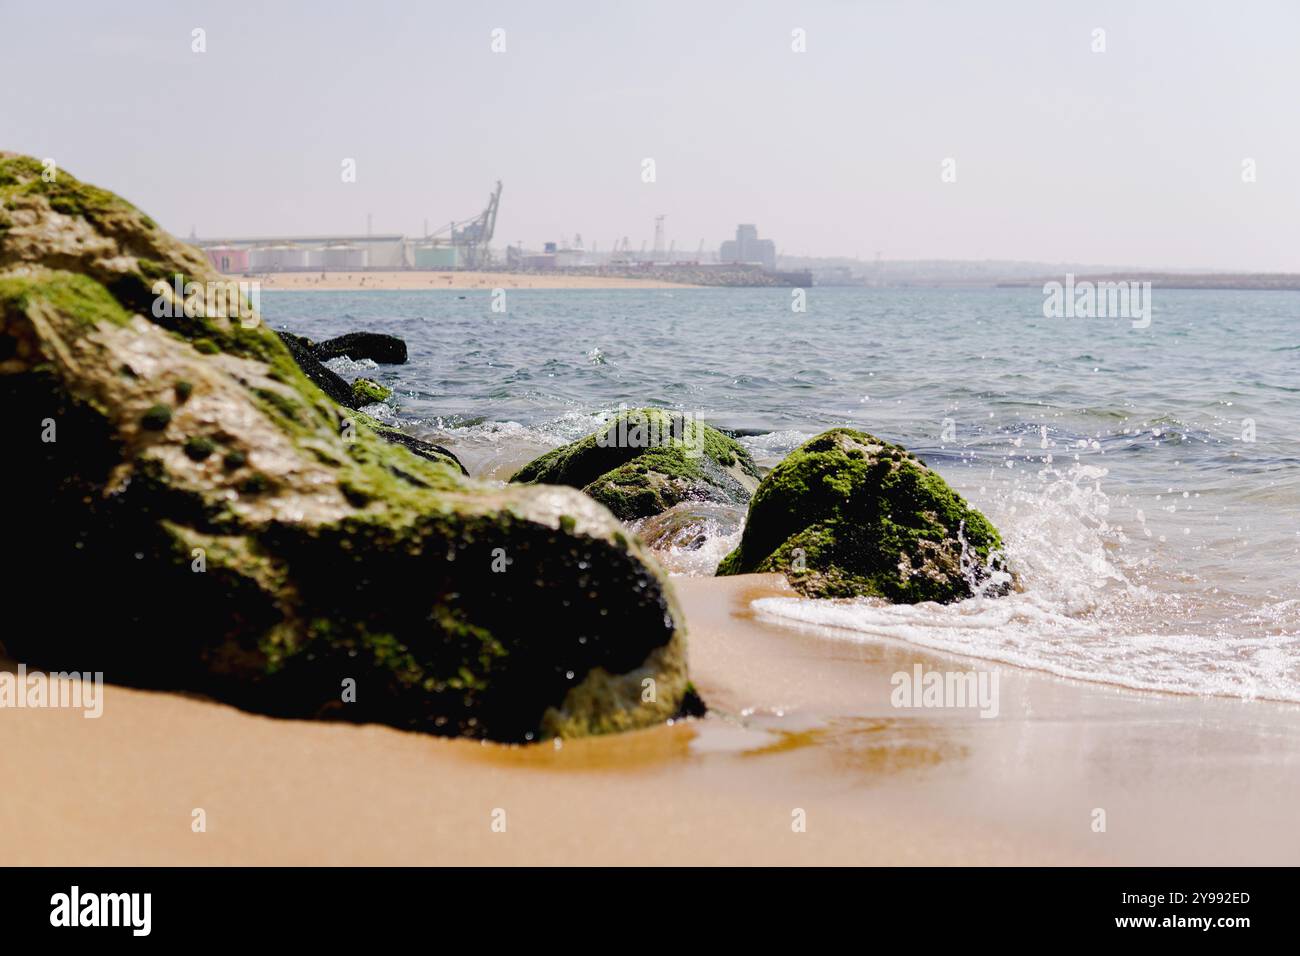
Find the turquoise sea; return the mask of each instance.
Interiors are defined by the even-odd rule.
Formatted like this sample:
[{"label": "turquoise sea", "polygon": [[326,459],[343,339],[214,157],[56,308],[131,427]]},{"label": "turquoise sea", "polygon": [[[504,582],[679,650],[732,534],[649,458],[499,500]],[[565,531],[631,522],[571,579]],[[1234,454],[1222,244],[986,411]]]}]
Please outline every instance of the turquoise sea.
[{"label": "turquoise sea", "polygon": [[[1040,289],[811,289],[803,313],[793,312],[788,289],[714,289],[506,292],[504,312],[493,312],[490,291],[264,292],[261,307],[268,323],[319,339],[359,328],[389,332],[407,339],[411,361],[401,367],[334,361],[344,376],[369,375],[395,389],[393,402],[371,410],[454,449],[473,473],[498,480],[543,450],[588,433],[621,404],[681,408],[740,435],[761,464],[772,465],[801,441],[832,425],[849,424],[909,446],[1001,527],[1025,589],[1009,598],[911,607],[775,598],[758,601],[758,612],[793,627],[814,627],[846,640],[888,639],[1132,688],[1300,701],[1300,293],[1154,290],[1151,325],[1137,329],[1126,319],[1045,318]],[[676,573],[707,574],[738,537],[733,522],[723,522],[702,549],[660,553]]]}]

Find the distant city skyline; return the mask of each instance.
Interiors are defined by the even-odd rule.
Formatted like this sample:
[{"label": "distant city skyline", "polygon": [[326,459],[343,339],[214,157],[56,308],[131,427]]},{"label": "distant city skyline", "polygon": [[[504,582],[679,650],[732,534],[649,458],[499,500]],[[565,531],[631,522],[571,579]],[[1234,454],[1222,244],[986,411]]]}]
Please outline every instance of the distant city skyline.
[{"label": "distant city skyline", "polygon": [[664,243],[717,250],[740,223],[754,224],[780,255],[893,260],[1002,260],[1115,263],[1136,267],[1300,272],[1300,129],[1291,121],[1300,69],[1292,48],[1300,29],[1300,4],[1269,0],[1230,13],[1211,3],[1095,3],[1075,8],[1016,0],[991,5],[806,3],[690,4],[665,0],[648,7],[593,3],[460,5],[401,3],[138,2],[122,8],[75,0],[55,16],[36,6],[0,0],[0,48],[10,80],[0,90],[0,147],[53,159],[75,175],[125,195],[178,236],[401,233],[412,236],[480,212],[497,178],[505,181],[494,247],[521,242],[532,248],[576,234],[604,249],[627,235],[634,250],[655,237],[655,218],[664,216]]}]

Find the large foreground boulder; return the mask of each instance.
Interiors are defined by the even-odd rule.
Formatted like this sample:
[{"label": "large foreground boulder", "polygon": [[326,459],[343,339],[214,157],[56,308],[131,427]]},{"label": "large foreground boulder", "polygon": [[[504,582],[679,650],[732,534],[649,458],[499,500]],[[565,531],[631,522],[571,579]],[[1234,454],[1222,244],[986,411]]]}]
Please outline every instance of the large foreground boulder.
[{"label": "large foreground boulder", "polygon": [[1002,543],[996,529],[910,451],[862,432],[837,427],[810,440],[792,452],[766,476],[752,499],[740,545],[719,564],[717,575],[775,571],[784,573],[798,591],[813,597],[877,596],[897,603],[950,602],[982,593],[1005,593],[1013,584],[1000,554]]},{"label": "large foreground boulder", "polygon": [[0,641],[9,656],[51,671],[102,671],[107,682],[196,691],[270,714],[383,722],[430,732],[517,741],[548,735],[581,735],[644,726],[672,717],[688,699],[682,620],[665,579],[605,509],[570,488],[488,487],[465,478],[453,464],[381,439],[364,417],[335,403],[303,375],[282,342],[237,295],[213,307],[212,288],[230,288],[199,252],[172,239],[132,205],[63,173],[45,183],[38,160],[0,153],[0,398],[13,434],[0,475],[0,498],[30,529],[0,550],[0,575],[7,599]]},{"label": "large foreground boulder", "polygon": [[623,521],[656,515],[683,501],[707,501],[746,505],[761,477],[748,451],[736,441],[696,418],[660,409],[648,408],[622,411],[599,430],[575,442],[559,447],[527,464],[509,480],[513,483],[565,485],[577,488],[605,506]]}]

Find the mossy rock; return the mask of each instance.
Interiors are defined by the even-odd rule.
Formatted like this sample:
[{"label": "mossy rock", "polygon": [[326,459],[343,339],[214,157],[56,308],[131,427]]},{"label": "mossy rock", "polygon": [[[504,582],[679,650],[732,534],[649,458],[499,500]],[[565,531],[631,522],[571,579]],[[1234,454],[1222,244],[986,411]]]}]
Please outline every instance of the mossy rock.
[{"label": "mossy rock", "polygon": [[1005,594],[1014,584],[1005,567],[1000,536],[990,522],[952,490],[942,478],[908,450],[859,431],[839,427],[817,436],[793,451],[763,479],[751,502],[740,545],[719,564],[717,575],[781,571],[798,591],[812,597],[876,596],[898,603],[951,602],[978,594]]},{"label": "mossy rock", "polygon": [[710,501],[744,505],[758,486],[760,474],[747,450],[738,442],[697,419],[663,409],[647,408],[621,411],[601,429],[577,441],[548,452],[523,467],[509,480],[513,483],[550,484],[577,487],[625,521],[656,515],[683,501]]},{"label": "mossy rock", "polygon": [[16,433],[0,476],[1,499],[39,531],[0,553],[0,575],[10,599],[0,640],[9,656],[46,670],[102,671],[109,682],[199,693],[275,715],[379,722],[434,733],[514,741],[638,728],[670,718],[689,702],[682,619],[664,576],[609,512],[570,488],[496,487],[471,480],[448,457],[387,439],[378,423],[332,400],[300,370],[282,340],[259,319],[151,308],[156,300],[173,304],[171,275],[202,283],[223,281],[199,251],[170,237],[131,205],[60,170],[56,182],[44,183],[39,160],[0,153],[0,203],[12,224],[0,236],[0,397]]},{"label": "mossy rock", "polygon": [[352,396],[356,407],[387,401],[393,394],[391,390],[371,379],[362,377],[353,381],[351,386]]}]

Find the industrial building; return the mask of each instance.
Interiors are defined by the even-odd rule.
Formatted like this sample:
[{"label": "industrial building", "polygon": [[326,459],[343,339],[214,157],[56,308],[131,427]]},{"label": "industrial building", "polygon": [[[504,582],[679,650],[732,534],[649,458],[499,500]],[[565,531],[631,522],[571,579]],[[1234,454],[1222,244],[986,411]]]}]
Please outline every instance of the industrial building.
[{"label": "industrial building", "polygon": [[774,270],[776,265],[776,247],[772,240],[758,238],[757,226],[751,224],[741,224],[737,226],[736,239],[722,241],[719,253],[719,260],[724,263],[749,264],[759,265],[768,270]]}]

